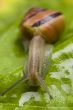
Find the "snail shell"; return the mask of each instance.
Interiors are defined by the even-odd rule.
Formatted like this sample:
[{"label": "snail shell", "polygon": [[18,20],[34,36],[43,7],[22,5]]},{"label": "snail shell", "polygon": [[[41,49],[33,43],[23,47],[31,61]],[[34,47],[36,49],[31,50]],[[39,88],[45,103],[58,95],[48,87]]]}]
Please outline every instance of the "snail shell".
[{"label": "snail shell", "polygon": [[31,8],[26,14],[21,24],[21,28],[22,34],[23,32],[25,36],[29,38],[27,39],[31,39],[37,31],[41,36],[45,38],[47,42],[52,43],[56,42],[58,39],[60,34],[64,29],[64,17],[62,13],[58,11],[53,10],[49,10],[40,8]]}]

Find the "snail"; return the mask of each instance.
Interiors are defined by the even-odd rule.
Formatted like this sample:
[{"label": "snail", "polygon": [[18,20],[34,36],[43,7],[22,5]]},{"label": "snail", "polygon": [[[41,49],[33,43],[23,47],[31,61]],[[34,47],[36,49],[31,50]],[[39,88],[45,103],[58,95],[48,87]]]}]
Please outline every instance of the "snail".
[{"label": "snail", "polygon": [[47,70],[51,60],[52,52],[52,45],[61,37],[59,37],[61,33],[64,29],[65,23],[64,19],[64,15],[60,12],[55,10],[50,10],[39,8],[31,8],[25,15],[25,16],[21,23],[20,28],[21,31],[23,35],[23,42],[26,49],[27,47],[29,51],[28,54],[28,60],[26,66],[26,74],[25,72],[24,77],[19,80],[14,84],[2,93],[1,96],[5,94],[7,92],[12,88],[14,87],[23,80],[28,80],[28,83],[31,85],[35,86],[39,85],[45,89],[45,90],[49,95],[52,100],[52,96],[49,91],[47,86],[44,81],[45,76],[48,71]]}]

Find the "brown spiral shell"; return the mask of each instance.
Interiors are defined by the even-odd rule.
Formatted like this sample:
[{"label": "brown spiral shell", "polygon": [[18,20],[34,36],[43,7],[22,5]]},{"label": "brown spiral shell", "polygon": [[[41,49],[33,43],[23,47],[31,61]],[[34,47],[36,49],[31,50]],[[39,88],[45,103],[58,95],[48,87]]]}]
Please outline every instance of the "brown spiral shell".
[{"label": "brown spiral shell", "polygon": [[65,24],[64,21],[64,17],[62,13],[58,11],[53,10],[49,10],[40,8],[31,8],[25,15],[25,16],[21,24],[21,30],[23,34],[24,32],[25,37],[30,39],[31,38],[33,37],[36,32],[39,32],[37,33],[41,34],[41,36],[45,38],[47,42],[48,41],[49,43],[53,43],[58,40],[60,34],[64,29]]}]

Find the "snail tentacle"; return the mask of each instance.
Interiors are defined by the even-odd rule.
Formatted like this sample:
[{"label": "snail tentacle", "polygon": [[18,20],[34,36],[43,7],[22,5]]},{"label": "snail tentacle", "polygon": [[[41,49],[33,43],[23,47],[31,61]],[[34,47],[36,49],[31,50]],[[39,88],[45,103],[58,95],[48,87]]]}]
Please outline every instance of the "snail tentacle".
[{"label": "snail tentacle", "polygon": [[53,100],[53,96],[51,95],[47,85],[46,84],[43,79],[39,76],[37,78],[40,84],[40,86],[44,88],[44,89],[48,94],[51,100],[52,98]]}]

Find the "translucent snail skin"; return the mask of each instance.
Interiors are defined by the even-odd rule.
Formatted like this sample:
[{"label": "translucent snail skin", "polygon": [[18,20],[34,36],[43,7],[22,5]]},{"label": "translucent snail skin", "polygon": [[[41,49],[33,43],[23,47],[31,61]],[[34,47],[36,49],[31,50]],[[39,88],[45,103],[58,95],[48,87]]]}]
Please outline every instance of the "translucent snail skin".
[{"label": "translucent snail skin", "polygon": [[[25,50],[28,46],[28,60],[26,66],[26,73],[25,73],[23,78],[22,78],[6,90],[0,95],[4,95],[7,92],[12,88],[22,81],[23,80],[28,81],[29,85],[34,86],[32,85],[37,86],[37,85],[43,87],[47,93],[48,93],[50,98],[52,99],[52,95],[50,93],[48,89],[48,87],[45,83],[44,80],[45,76],[48,71],[48,67],[50,63],[52,52],[52,48],[54,43],[59,39],[60,35],[64,29],[65,25],[64,19],[64,15],[60,12],[55,10],[50,10],[39,8],[38,8],[34,7],[36,8],[31,8],[25,15],[24,19],[22,21],[20,26],[20,30],[23,35],[23,43],[25,47]],[[26,43],[27,42],[29,43]]]}]

